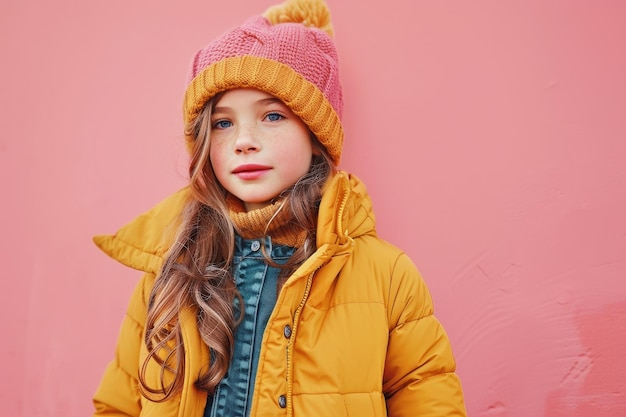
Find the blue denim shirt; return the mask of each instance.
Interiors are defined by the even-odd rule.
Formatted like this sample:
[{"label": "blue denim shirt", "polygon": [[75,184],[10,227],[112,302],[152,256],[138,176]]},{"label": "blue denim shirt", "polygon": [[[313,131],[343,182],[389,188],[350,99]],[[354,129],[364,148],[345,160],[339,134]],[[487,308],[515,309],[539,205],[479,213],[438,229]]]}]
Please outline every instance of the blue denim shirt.
[{"label": "blue denim shirt", "polygon": [[[205,417],[249,417],[256,373],[263,335],[267,322],[276,302],[277,279],[281,269],[267,265],[260,248],[262,243],[260,239],[242,239],[236,235],[236,245],[233,263],[233,275],[244,304],[244,317],[234,333],[234,353],[227,373],[217,387],[214,396],[209,396],[204,414]],[[265,241],[267,251],[276,264],[284,264],[294,252],[294,248],[279,245],[273,246],[269,237]],[[239,313],[241,306],[236,298],[234,302],[235,313]]]}]

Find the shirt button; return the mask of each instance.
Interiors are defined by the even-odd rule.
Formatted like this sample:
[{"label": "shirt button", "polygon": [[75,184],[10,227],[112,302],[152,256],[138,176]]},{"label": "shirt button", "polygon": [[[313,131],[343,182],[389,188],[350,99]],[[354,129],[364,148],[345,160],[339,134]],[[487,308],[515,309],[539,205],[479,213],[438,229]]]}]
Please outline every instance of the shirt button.
[{"label": "shirt button", "polygon": [[281,408],[286,408],[287,404],[287,403],[285,395],[281,395],[278,399],[278,403]]},{"label": "shirt button", "polygon": [[255,240],[255,241],[252,242],[251,246],[251,250],[256,252],[257,251],[260,249],[260,242]]},{"label": "shirt button", "polygon": [[284,334],[285,338],[289,339],[292,333],[291,327],[289,325],[285,325],[284,328]]}]

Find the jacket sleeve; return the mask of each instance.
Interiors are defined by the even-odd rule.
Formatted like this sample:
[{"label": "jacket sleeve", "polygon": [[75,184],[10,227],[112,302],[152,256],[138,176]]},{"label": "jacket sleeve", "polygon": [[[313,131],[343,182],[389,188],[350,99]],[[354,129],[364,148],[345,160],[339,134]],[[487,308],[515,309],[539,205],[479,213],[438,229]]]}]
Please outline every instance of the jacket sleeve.
[{"label": "jacket sleeve", "polygon": [[455,372],[456,366],[449,339],[442,325],[433,314],[433,302],[429,291],[418,271],[409,258],[403,254],[397,259],[393,268],[387,302],[390,328],[387,357],[385,363],[383,386],[387,402],[388,416],[396,417],[466,416],[464,401],[460,380]]},{"label": "jacket sleeve", "polygon": [[132,295],[120,330],[115,353],[115,358],[110,362],[105,371],[98,388],[93,398],[95,409],[94,416],[139,416],[141,409],[141,395],[139,389],[138,375],[140,355],[146,318],[148,297],[154,281],[154,274],[146,273],[137,285]]}]

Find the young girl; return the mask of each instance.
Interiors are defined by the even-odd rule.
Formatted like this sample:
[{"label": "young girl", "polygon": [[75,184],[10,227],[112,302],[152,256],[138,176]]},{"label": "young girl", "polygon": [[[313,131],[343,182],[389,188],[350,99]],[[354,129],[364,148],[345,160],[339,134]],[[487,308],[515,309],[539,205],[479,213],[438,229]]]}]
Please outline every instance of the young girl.
[{"label": "young girl", "polygon": [[94,241],[108,256],[145,273],[133,294],[121,330],[115,359],[111,362],[94,397],[96,415],[181,417],[222,416],[465,416],[464,401],[449,340],[435,316],[429,291],[412,262],[402,251],[377,237],[371,203],[364,186],[356,177],[337,169],[342,149],[342,94],[329,12],[322,0],[290,0],[222,35],[195,55],[184,100],[185,133],[190,156],[189,185],[110,236],[97,236]]}]

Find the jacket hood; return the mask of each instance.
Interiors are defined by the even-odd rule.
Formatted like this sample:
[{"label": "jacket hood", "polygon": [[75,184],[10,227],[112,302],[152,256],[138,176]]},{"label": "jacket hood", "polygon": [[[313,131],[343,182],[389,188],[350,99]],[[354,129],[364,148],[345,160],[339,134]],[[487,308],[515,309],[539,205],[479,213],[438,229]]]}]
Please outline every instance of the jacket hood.
[{"label": "jacket hood", "polygon": [[[183,208],[190,195],[189,188],[185,187],[165,199],[149,210],[143,213],[122,227],[114,235],[98,235],[93,238],[94,242],[105,254],[121,263],[134,269],[157,274],[168,250],[175,237],[176,230],[179,224]],[[324,188],[318,216],[317,243],[318,248],[324,246],[332,248],[331,252],[349,250],[354,238],[364,235],[375,235],[375,221],[369,196],[364,185],[356,176],[340,171],[331,178]]]}]

